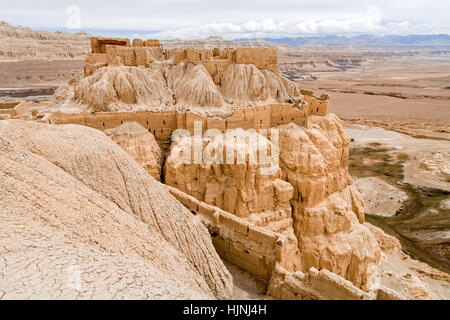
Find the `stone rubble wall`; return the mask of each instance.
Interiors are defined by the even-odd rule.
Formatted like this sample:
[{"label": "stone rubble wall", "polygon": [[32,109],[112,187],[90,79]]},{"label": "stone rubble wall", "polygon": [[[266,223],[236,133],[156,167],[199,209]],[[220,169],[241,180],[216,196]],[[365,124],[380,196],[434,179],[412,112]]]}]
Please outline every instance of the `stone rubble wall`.
[{"label": "stone rubble wall", "polygon": [[349,281],[326,269],[318,270],[313,267],[304,273],[300,271],[294,272],[290,272],[277,264],[272,275],[267,294],[279,299],[286,300],[372,300],[377,299],[377,292],[366,292],[356,287]]},{"label": "stone rubble wall", "polygon": [[4,101],[0,101],[0,110],[5,109],[11,109],[18,105],[21,101],[22,100],[8,100]]},{"label": "stone rubble wall", "polygon": [[7,102],[0,105],[0,120],[15,119],[31,119],[31,112],[28,105],[26,101],[22,101],[17,103],[15,102],[7,103]]},{"label": "stone rubble wall", "polygon": [[319,97],[314,96],[314,91],[302,89],[300,90],[303,96],[304,101],[308,102],[309,108],[309,115],[317,115],[324,116],[328,113],[329,101],[329,97],[327,94],[323,94]]},{"label": "stone rubble wall", "polygon": [[105,54],[106,52],[106,48],[109,46],[124,46],[129,47],[131,46],[130,42],[128,38],[123,38],[101,37],[92,37],[91,40],[91,49],[92,53],[97,54]]},{"label": "stone rubble wall", "polygon": [[216,84],[220,82],[220,77],[229,64],[252,64],[256,67],[261,70],[267,69],[277,74],[278,69],[277,58],[277,51],[273,48],[256,48],[198,49],[194,48],[180,49],[162,49],[158,40],[150,39],[145,41],[138,39],[133,40],[132,47],[129,40],[124,38],[101,38],[95,37],[91,39],[91,46],[92,52],[86,57],[85,64],[85,76],[93,74],[99,67],[108,65],[117,64],[128,66],[147,66],[157,60],[170,62],[175,65],[185,61],[196,65],[201,63],[210,74]]},{"label": "stone rubble wall", "polygon": [[94,114],[82,113],[71,114],[59,112],[55,112],[50,115],[48,119],[49,123],[56,124],[75,124],[87,126],[102,130],[115,128],[126,122],[137,122],[142,126],[150,131],[154,135],[158,142],[161,142],[169,140],[173,131],[177,129],[186,129],[193,134],[195,121],[201,121],[203,130],[212,129],[217,129],[223,132],[228,129],[241,128],[245,130],[250,129],[261,130],[292,122],[303,127],[307,125],[308,109],[305,107],[299,108],[295,108],[288,104],[270,104],[246,108],[238,109],[234,110],[231,116],[227,118],[211,118],[190,112],[181,113],[174,110],[158,112],[149,111],[131,112],[102,112]]},{"label": "stone rubble wall", "polygon": [[166,186],[171,194],[187,208],[206,225],[211,234],[213,243],[220,257],[232,263],[268,284],[274,270],[276,263],[282,264],[290,259],[289,252],[285,247],[288,243],[286,237],[280,234],[255,226],[244,220],[215,206],[209,205],[173,187]]}]

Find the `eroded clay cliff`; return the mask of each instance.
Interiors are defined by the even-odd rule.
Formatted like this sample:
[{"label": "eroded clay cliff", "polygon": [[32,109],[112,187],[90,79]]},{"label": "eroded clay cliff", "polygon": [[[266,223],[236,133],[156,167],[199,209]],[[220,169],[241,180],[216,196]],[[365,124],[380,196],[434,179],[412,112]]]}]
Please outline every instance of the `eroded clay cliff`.
[{"label": "eroded clay cliff", "polygon": [[292,196],[292,186],[288,183],[281,180],[281,170],[271,156],[273,145],[269,140],[253,131],[245,131],[241,129],[235,129],[223,134],[219,132],[215,135],[200,138],[201,150],[195,147],[197,142],[195,137],[182,137],[172,144],[165,166],[165,184],[172,186],[200,200],[243,218],[253,221],[277,232],[292,230],[290,200]]},{"label": "eroded clay cliff", "polygon": [[[0,249],[2,253],[0,264],[2,277],[0,293],[5,298],[57,298],[80,297],[103,298],[135,297],[156,299],[161,298],[231,298],[232,286],[231,277],[214,250],[207,230],[191,219],[190,213],[137,163],[110,139],[100,131],[74,125],[58,126],[11,120],[1,122],[0,127],[0,180],[3,191],[0,196],[2,232],[0,238]],[[87,273],[87,278],[82,278],[82,291],[73,291],[64,283],[65,277],[59,273],[73,264],[80,267],[83,275]],[[101,257],[104,263],[97,263]],[[88,279],[96,280],[87,284]]]},{"label": "eroded clay cliff", "polygon": [[343,123],[333,113],[323,117],[310,117],[309,127],[301,128],[294,124],[280,126],[280,166],[283,172],[283,178],[294,187],[294,196],[291,202],[293,206],[293,223],[298,242],[299,250],[301,254],[303,271],[313,267],[320,269],[325,268],[349,280],[358,287],[369,290],[378,286],[379,278],[380,249],[375,239],[370,232],[364,225],[364,208],[362,199],[358,191],[353,184],[347,170],[349,138],[343,133]]},{"label": "eroded clay cliff", "polygon": [[59,60],[82,59],[89,51],[89,41],[90,35],[84,32],[79,32],[74,34],[62,31],[53,32],[45,31],[34,31],[27,27],[19,26],[14,26],[3,21],[0,21],[0,38],[2,42],[2,46],[0,49],[0,60],[48,60],[46,59]]},{"label": "eroded clay cliff", "polygon": [[161,150],[153,135],[151,133],[136,122],[127,122],[113,129],[106,130],[105,133],[145,169],[152,175],[152,177],[159,181],[161,177],[161,173],[162,155]]},{"label": "eroded clay cliff", "polygon": [[170,63],[156,62],[145,68],[141,68],[133,66],[115,66],[101,67],[94,73],[56,92],[52,106],[59,104],[64,107],[69,104],[73,107],[77,106],[80,111],[111,111],[164,110],[175,109],[181,111],[198,108],[202,109],[213,108],[230,109],[264,103],[292,103],[300,99],[301,94],[297,84],[268,70],[259,70],[254,65],[231,64],[227,67],[218,84],[215,84],[211,76],[203,65],[184,62],[174,65]]}]

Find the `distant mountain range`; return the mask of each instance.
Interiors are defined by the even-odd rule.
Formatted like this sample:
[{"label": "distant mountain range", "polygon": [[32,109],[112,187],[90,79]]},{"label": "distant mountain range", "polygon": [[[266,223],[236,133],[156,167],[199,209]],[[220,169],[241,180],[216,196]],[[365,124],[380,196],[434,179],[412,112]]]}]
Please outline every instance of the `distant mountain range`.
[{"label": "distant mountain range", "polygon": [[[400,48],[450,48],[450,34],[433,34],[431,35],[408,35],[404,36],[392,35],[379,36],[377,35],[339,36],[335,35],[313,36],[284,37],[280,38],[242,38],[231,40],[226,40],[218,36],[211,36],[206,39],[200,40],[184,40],[180,39],[166,40],[161,40],[161,42],[166,48],[177,47],[198,47],[202,48],[227,47],[238,47],[242,46],[255,47],[270,47],[282,50],[290,47],[313,46],[355,46],[368,48],[372,47],[387,48],[391,49]],[[89,48],[89,39],[91,35],[117,37],[127,37],[132,39],[137,37],[146,39],[145,34],[149,34],[149,31],[129,30],[96,30],[92,29],[76,32],[67,29],[46,31],[33,30],[27,27],[21,26],[14,26],[4,21],[0,21],[0,39],[2,39],[4,46],[11,47],[11,52],[5,52],[9,50],[0,50],[4,52],[5,57],[12,58],[16,56],[14,47],[13,40],[25,39],[42,40],[63,40],[70,41],[85,42],[85,46]]]},{"label": "distant mountain range", "polygon": [[[324,36],[304,37],[265,38],[260,39],[266,41],[293,46],[319,45],[334,46],[349,46],[351,45],[365,47],[400,47],[404,46],[413,47],[450,47],[450,35],[446,34],[435,34],[431,35],[408,35],[404,36],[390,35],[383,36],[369,35],[362,35],[350,37],[331,35]],[[244,41],[253,41],[258,39],[252,38],[234,39],[239,42]]]}]

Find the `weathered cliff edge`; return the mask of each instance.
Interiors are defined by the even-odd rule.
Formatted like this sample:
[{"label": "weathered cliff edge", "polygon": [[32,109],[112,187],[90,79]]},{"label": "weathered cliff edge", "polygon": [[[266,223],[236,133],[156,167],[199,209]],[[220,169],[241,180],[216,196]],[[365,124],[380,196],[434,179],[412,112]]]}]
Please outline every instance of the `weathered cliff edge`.
[{"label": "weathered cliff edge", "polygon": [[[137,163],[101,131],[74,125],[58,126],[15,120],[0,121],[0,182],[2,186],[0,225],[0,275],[0,297],[4,299],[31,298],[130,298],[165,299],[225,299],[231,297],[232,289],[231,277],[211,244],[210,237],[205,227],[195,222],[188,211],[168,193],[164,186],[155,180]],[[76,283],[77,271],[81,281],[78,289],[67,285],[69,280]]]},{"label": "weathered cliff edge", "polygon": [[362,198],[353,184],[348,172],[348,145],[350,141],[343,131],[343,124],[333,113],[323,117],[310,117],[309,127],[301,128],[292,124],[285,125],[280,127],[280,166],[282,170],[284,179],[294,187],[294,196],[291,202],[293,206],[293,224],[298,240],[298,244],[302,260],[302,270],[307,270],[312,267],[319,269],[326,269],[348,280],[361,289],[368,291],[378,288],[379,278],[379,270],[380,250],[375,239],[364,225],[364,210]]},{"label": "weathered cliff edge", "polygon": [[17,60],[59,60],[82,59],[89,51],[89,41],[90,35],[86,33],[82,32],[74,34],[68,32],[60,31],[54,33],[47,31],[35,31],[23,26],[14,26],[0,20],[0,39],[2,42],[2,46],[0,49],[0,61]]}]

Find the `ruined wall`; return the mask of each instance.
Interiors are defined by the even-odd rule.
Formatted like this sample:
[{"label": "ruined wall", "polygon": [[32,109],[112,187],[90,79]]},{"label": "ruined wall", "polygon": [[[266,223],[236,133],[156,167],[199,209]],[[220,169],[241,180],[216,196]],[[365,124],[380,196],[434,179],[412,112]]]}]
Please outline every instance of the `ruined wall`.
[{"label": "ruined wall", "polygon": [[144,47],[153,47],[160,48],[160,41],[156,39],[149,39],[144,41]]},{"label": "ruined wall", "polygon": [[168,58],[178,54],[178,59],[175,59],[174,64],[178,63],[182,60],[186,59],[186,61],[195,64],[203,64],[208,70],[207,63],[216,61],[220,63],[253,64],[259,69],[267,69],[277,74],[277,53],[276,49],[270,48],[237,48],[221,49],[217,48],[211,49],[204,49],[188,48],[186,49],[167,49]]},{"label": "ruined wall", "polygon": [[22,101],[18,103],[15,101],[13,102],[7,102],[0,105],[0,120],[6,120],[11,118],[14,119],[30,119],[31,117],[31,112],[26,101]]},{"label": "ruined wall", "polygon": [[[91,37],[91,52],[98,54],[106,54],[107,50],[107,47],[112,46],[116,46],[131,47],[130,40],[127,38],[103,37]],[[155,47],[160,48],[160,44],[159,40],[155,39],[149,39],[144,41],[140,39],[133,39],[132,46],[135,47]]]},{"label": "ruined wall", "polygon": [[267,283],[269,282],[275,267],[276,263],[285,264],[292,258],[289,255],[290,250],[287,246],[287,239],[282,235],[255,226],[243,220],[232,214],[198,200],[193,197],[186,194],[175,188],[167,186],[170,193],[194,214],[201,219],[211,233],[213,244],[217,251],[220,257],[232,263]]},{"label": "ruined wall", "polygon": [[[211,118],[199,115],[191,112],[181,113],[173,110],[160,112],[149,111],[133,112],[102,112],[94,114],[81,113],[71,114],[56,112],[52,113],[49,119],[50,123],[59,124],[73,123],[87,126],[102,130],[114,128],[125,122],[129,122],[136,121],[151,132],[158,140],[165,140],[170,138],[172,132],[176,129],[186,129],[193,133],[195,121],[201,121],[203,130],[212,129],[217,129],[224,132],[228,129],[232,129],[241,128],[245,130],[250,129],[267,129],[292,122],[301,127],[306,127],[308,124],[308,116],[310,112],[307,107],[301,106],[297,108],[289,104],[268,104],[234,110],[231,116],[227,118]],[[315,101],[312,97],[310,101]]]},{"label": "ruined wall", "polygon": [[376,292],[366,292],[354,286],[351,282],[325,269],[319,271],[315,268],[311,268],[304,273],[300,271],[294,272],[289,272],[279,265],[277,265],[272,275],[268,289],[268,294],[278,299],[287,300],[372,300],[377,298]]},{"label": "ruined wall", "polygon": [[126,122],[136,122],[153,134],[161,148],[166,151],[170,145],[171,136],[173,131],[177,129],[186,129],[193,135],[195,121],[201,121],[203,132],[209,129],[217,129],[224,133],[227,129],[232,129],[241,128],[245,130],[252,129],[257,131],[264,130],[292,122],[301,127],[306,127],[308,124],[308,117],[310,112],[306,105],[295,107],[293,105],[280,103],[282,104],[271,104],[239,109],[235,109],[229,118],[214,118],[203,116],[190,112],[178,112],[174,110],[164,111],[159,112],[153,111],[125,112],[101,112],[93,114],[83,113],[70,114],[66,113],[58,112],[51,113],[46,119],[49,123],[58,124],[77,124],[92,127],[103,131],[109,129],[115,128]]},{"label": "ruined wall", "polygon": [[[131,46],[129,40],[124,38],[108,38],[92,37],[91,41],[92,55],[86,59],[85,75],[89,75],[93,73],[99,68],[91,65],[104,64],[109,65],[117,63],[128,66],[132,66],[147,65],[155,60],[154,57],[157,55],[159,60],[167,60],[175,65],[183,61],[194,64],[202,64],[211,76],[216,84],[220,81],[220,77],[229,64],[254,64],[258,69],[262,70],[267,69],[277,74],[277,53],[276,49],[270,48],[260,48],[198,49],[193,48],[181,49],[169,49],[163,50],[160,45],[159,40],[151,39],[145,41],[138,39],[133,39],[133,46]],[[145,48],[150,48],[155,49],[150,55],[145,51],[141,51]],[[106,57],[100,57],[97,55],[106,55]],[[143,57],[139,60],[137,56]]]},{"label": "ruined wall", "polygon": [[329,100],[322,100],[312,97],[308,96],[304,96],[304,100],[308,103],[309,107],[309,113],[310,115],[314,115],[325,116],[328,112]]},{"label": "ruined wall", "polygon": [[303,99],[308,103],[309,107],[309,115],[317,115],[324,116],[328,113],[329,101],[329,97],[327,94],[323,94],[319,97],[314,96],[314,95],[313,91],[301,89],[301,93],[303,94]]},{"label": "ruined wall", "polygon": [[307,122],[308,113],[306,108],[300,109],[294,108],[288,104],[269,104],[250,108],[236,109],[229,118],[210,118],[190,112],[182,113],[174,111],[152,112],[154,111],[128,112],[102,112],[94,114],[83,113],[71,114],[59,112],[52,113],[48,119],[50,123],[57,124],[66,124],[70,123],[88,126],[101,130],[112,129],[126,122],[137,122],[142,126],[150,131],[160,143],[169,140],[173,131],[177,129],[186,129],[193,133],[195,121],[201,121],[203,131],[210,129],[217,129],[223,132],[228,129],[241,128],[245,130],[250,129],[267,129],[279,125],[293,122],[300,126],[305,126]]},{"label": "ruined wall", "polygon": [[347,280],[325,269],[319,270],[312,268],[305,272],[295,271],[289,268],[289,263],[292,259],[288,239],[283,235],[260,228],[232,214],[198,200],[173,187],[167,186],[170,193],[187,208],[207,227],[212,237],[213,244],[220,257],[232,263],[268,284],[268,294],[277,299],[292,300],[327,300],[331,299],[350,300],[369,300],[377,298],[377,291],[367,292],[360,289]]},{"label": "ruined wall", "polygon": [[113,45],[116,46],[121,46],[130,47],[130,42],[128,38],[121,38],[101,37],[92,37],[91,40],[91,49],[92,53],[103,54],[105,54],[107,46]]},{"label": "ruined wall", "polygon": [[88,76],[92,74],[99,68],[107,65],[117,63],[129,66],[146,65],[146,63],[153,62],[152,55],[149,55],[145,49],[157,49],[159,53],[156,55],[161,55],[161,52],[159,40],[151,39],[144,41],[140,39],[134,39],[131,47],[129,39],[125,38],[91,37],[91,53],[86,57],[84,71],[85,76]]},{"label": "ruined wall", "polygon": [[173,59],[173,64],[177,64],[185,60],[189,63],[196,64],[202,64],[211,76],[217,85],[220,80],[221,75],[225,71],[229,64],[252,64],[256,67],[261,70],[267,69],[277,74],[277,53],[276,49],[268,48],[256,48],[214,49],[200,49],[188,48],[183,50],[177,49],[168,49],[165,51],[166,59]]},{"label": "ruined wall", "polygon": [[0,110],[3,109],[11,109],[13,108],[21,102],[20,100],[11,100],[7,101],[0,101]]},{"label": "ruined wall", "polygon": [[91,53],[86,56],[85,60],[84,73],[85,76],[88,76],[94,73],[98,69],[107,65],[107,58],[108,58],[106,54],[98,53]]},{"label": "ruined wall", "polygon": [[239,64],[253,64],[259,69],[267,69],[277,74],[277,50],[273,48],[235,48],[235,60],[232,62]]}]

